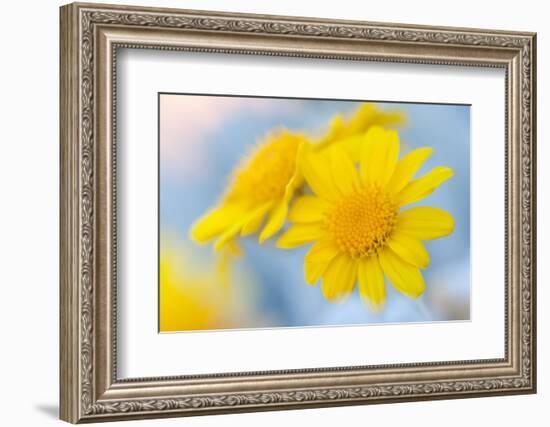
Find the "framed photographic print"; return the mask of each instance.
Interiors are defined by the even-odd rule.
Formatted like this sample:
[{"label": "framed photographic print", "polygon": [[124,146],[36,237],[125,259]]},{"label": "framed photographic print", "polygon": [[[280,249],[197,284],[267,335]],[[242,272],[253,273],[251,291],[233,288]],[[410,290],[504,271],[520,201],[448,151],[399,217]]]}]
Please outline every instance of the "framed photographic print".
[{"label": "framed photographic print", "polygon": [[61,332],[61,419],[74,423],[84,422],[527,393],[536,391],[536,330],[535,33],[434,27],[73,3],[61,8]]}]

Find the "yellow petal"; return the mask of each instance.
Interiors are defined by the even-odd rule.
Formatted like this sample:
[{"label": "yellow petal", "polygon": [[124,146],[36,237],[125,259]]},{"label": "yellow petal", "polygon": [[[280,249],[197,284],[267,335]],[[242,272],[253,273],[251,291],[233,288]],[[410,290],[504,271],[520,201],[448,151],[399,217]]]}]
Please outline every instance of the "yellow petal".
[{"label": "yellow petal", "polygon": [[381,267],[377,256],[373,256],[360,260],[358,266],[358,287],[361,298],[365,304],[370,306],[377,311],[381,309],[385,302],[386,295],[383,271]]},{"label": "yellow petal", "polygon": [[360,133],[337,140],[334,144],[336,146],[343,149],[350,157],[354,162],[359,162],[360,158],[361,150],[364,139],[364,134]]},{"label": "yellow petal", "polygon": [[247,236],[254,233],[258,231],[265,217],[266,213],[270,210],[274,203],[265,203],[265,204],[255,209],[250,216],[243,226],[241,230],[241,236]]},{"label": "yellow petal", "polygon": [[336,200],[338,197],[338,192],[332,178],[328,162],[324,154],[310,151],[304,154],[301,163],[301,168],[303,175],[309,186],[315,194],[327,200]]},{"label": "yellow petal", "polygon": [[330,263],[338,254],[338,248],[329,240],[320,240],[314,244],[304,258],[304,267],[305,279],[308,284],[313,285],[317,282]]},{"label": "yellow petal", "polygon": [[315,223],[309,224],[294,224],[287,230],[286,230],[278,240],[276,246],[283,249],[290,249],[318,240],[323,237],[325,232],[321,228],[319,224]]},{"label": "yellow petal", "polygon": [[395,230],[391,237],[389,238],[387,245],[400,257],[405,261],[415,266],[423,269],[428,267],[430,260],[429,254],[422,243],[417,239],[400,232],[399,230]]},{"label": "yellow petal", "polygon": [[301,185],[303,181],[303,176],[301,170],[301,166],[304,160],[305,156],[309,151],[310,147],[309,143],[301,142],[297,150],[296,157],[296,164],[293,175],[287,184],[285,188],[284,198],[288,204],[295,192]]},{"label": "yellow petal", "polygon": [[348,155],[340,147],[334,146],[329,151],[330,165],[334,182],[341,195],[346,195],[352,193],[359,187],[359,182],[358,175],[356,171],[356,167]]},{"label": "yellow petal", "polygon": [[344,120],[341,114],[337,112],[330,121],[329,128],[325,136],[315,143],[315,149],[321,149],[327,147],[330,143],[334,142],[335,139],[340,137],[344,128]]},{"label": "yellow petal", "polygon": [[376,104],[370,103],[366,103],[359,107],[352,119],[347,124],[346,130],[350,133],[357,133],[365,130],[372,126],[376,125],[385,127],[388,126],[401,124],[405,122],[406,118],[403,112],[396,110],[383,110],[378,108]]},{"label": "yellow petal", "polygon": [[364,138],[361,155],[360,170],[362,181],[367,184],[376,184],[381,186],[385,186],[395,170],[399,153],[399,142],[398,133],[393,130],[386,130],[378,126],[373,126],[367,132]]},{"label": "yellow petal", "polygon": [[438,166],[423,176],[411,182],[402,189],[396,196],[398,202],[401,206],[404,205],[416,202],[428,196],[440,185],[449,178],[453,176],[453,169],[446,167]]},{"label": "yellow petal", "polygon": [[271,237],[277,233],[282,227],[286,218],[288,210],[288,205],[285,199],[276,204],[271,212],[267,222],[261,233],[259,237],[259,242],[262,243],[267,239]]},{"label": "yellow petal", "polygon": [[421,206],[412,208],[402,212],[398,215],[397,224],[397,229],[406,234],[412,237],[423,240],[431,240],[449,235],[453,232],[454,226],[454,219],[452,215],[446,211],[438,208]]},{"label": "yellow petal", "polygon": [[322,292],[326,299],[332,302],[337,301],[341,301],[350,295],[357,279],[357,261],[350,257],[344,254],[342,254],[333,259],[324,273],[322,280]]},{"label": "yellow petal", "polygon": [[217,252],[221,251],[223,247],[234,239],[239,233],[245,221],[245,220],[241,219],[226,229],[216,241],[214,247],[215,251]]},{"label": "yellow petal", "polygon": [[418,268],[404,261],[390,249],[387,248],[379,253],[379,258],[380,264],[385,274],[396,289],[402,293],[412,298],[417,298],[424,292],[425,286],[424,280],[420,271]]},{"label": "yellow petal", "polygon": [[394,194],[402,190],[410,181],[414,176],[418,170],[427,159],[433,153],[433,149],[429,147],[423,147],[414,150],[400,159],[396,166],[395,170],[386,187],[388,191]]},{"label": "yellow petal", "polygon": [[[344,119],[341,114],[334,115],[327,134],[315,145],[324,148],[334,143],[339,145],[347,138],[354,135],[363,134],[372,126],[383,126],[383,127],[401,124],[406,121],[406,117],[402,112],[394,110],[389,111],[379,109],[374,103],[365,103],[360,105],[351,117]],[[359,160],[358,156],[352,159]]]},{"label": "yellow petal", "polygon": [[244,204],[236,203],[226,203],[210,211],[193,225],[190,232],[191,239],[199,243],[204,243],[221,234],[231,227],[234,222],[242,217],[242,216],[246,211],[246,207]]},{"label": "yellow petal", "polygon": [[306,195],[296,198],[290,209],[288,216],[289,221],[297,223],[309,223],[322,221],[324,217],[324,213],[328,206],[327,202],[319,197]]}]

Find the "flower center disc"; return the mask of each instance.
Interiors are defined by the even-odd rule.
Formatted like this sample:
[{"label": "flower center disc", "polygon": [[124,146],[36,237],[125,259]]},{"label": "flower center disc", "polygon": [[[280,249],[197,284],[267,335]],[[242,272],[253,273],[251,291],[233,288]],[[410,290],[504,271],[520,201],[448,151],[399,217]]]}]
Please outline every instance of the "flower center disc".
[{"label": "flower center disc", "polygon": [[258,146],[236,171],[230,191],[227,196],[228,200],[244,198],[258,202],[266,202],[281,198],[284,194],[287,185],[295,173],[297,151],[302,140],[301,136],[293,135],[287,132],[283,132]]},{"label": "flower center disc", "polygon": [[347,196],[338,202],[328,216],[326,224],[329,232],[340,249],[354,258],[359,258],[374,255],[385,244],[395,227],[397,216],[397,207],[386,193],[377,187],[372,187]]}]

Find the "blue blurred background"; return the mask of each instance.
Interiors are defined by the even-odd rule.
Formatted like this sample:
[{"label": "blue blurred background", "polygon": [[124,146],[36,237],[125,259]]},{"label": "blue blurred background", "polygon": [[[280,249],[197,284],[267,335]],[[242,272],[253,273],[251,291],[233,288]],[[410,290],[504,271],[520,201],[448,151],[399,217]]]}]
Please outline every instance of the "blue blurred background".
[{"label": "blue blurred background", "polygon": [[[356,290],[350,299],[340,304],[329,303],[323,297],[318,285],[312,288],[303,280],[303,258],[309,247],[289,251],[276,249],[272,240],[262,245],[257,244],[254,236],[243,241],[245,255],[236,262],[232,275],[233,294],[224,297],[223,321],[211,322],[212,326],[197,325],[197,328],[246,328],[364,324],[373,323],[466,320],[470,319],[470,107],[462,105],[395,103],[375,102],[380,109],[402,111],[407,117],[407,123],[398,127],[401,141],[401,156],[412,149],[423,146],[434,147],[434,153],[419,172],[419,176],[438,164],[454,168],[455,175],[432,195],[416,204],[437,206],[447,210],[455,217],[456,225],[454,233],[446,238],[425,242],[431,257],[430,267],[423,271],[426,282],[426,292],[416,301],[399,294],[387,283],[387,301],[383,312],[373,313],[363,305]],[[253,144],[271,129],[281,127],[321,134],[334,113],[350,114],[359,106],[358,102],[345,101],[254,98],[161,94],[159,100],[160,116],[160,251],[171,251],[184,257],[181,264],[189,267],[180,270],[182,275],[213,277],[208,273],[216,266],[212,246],[199,246],[188,238],[190,225],[215,204],[223,192],[231,171]],[[179,311],[175,300],[172,305],[160,309]],[[206,295],[202,304],[210,304],[214,299]],[[216,292],[214,287],[205,287],[205,292]],[[187,316],[184,309],[176,316]],[[210,312],[222,309],[217,304]]]}]

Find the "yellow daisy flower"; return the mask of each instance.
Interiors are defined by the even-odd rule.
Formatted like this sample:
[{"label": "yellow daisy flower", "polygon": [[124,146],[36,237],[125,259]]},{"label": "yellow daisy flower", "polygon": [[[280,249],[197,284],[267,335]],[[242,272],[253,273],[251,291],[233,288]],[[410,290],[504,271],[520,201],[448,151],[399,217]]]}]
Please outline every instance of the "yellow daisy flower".
[{"label": "yellow daisy flower", "polygon": [[217,206],[197,221],[191,229],[191,238],[198,243],[205,243],[216,238],[215,249],[219,250],[240,235],[245,236],[257,233],[268,217],[259,235],[260,243],[277,233],[283,225],[287,215],[289,203],[296,190],[303,181],[298,165],[302,148],[307,142],[305,135],[282,130],[269,136],[250,153],[234,171],[226,193]]},{"label": "yellow daisy flower", "polygon": [[371,126],[391,127],[404,124],[406,121],[406,116],[401,112],[397,110],[382,110],[372,103],[364,103],[359,106],[353,114],[349,118],[345,118],[342,114],[337,114],[332,118],[328,129],[324,136],[314,145],[318,149],[323,149],[331,146],[337,144],[346,150],[353,160],[358,161],[359,159],[360,149],[364,134]]},{"label": "yellow daisy flower", "polygon": [[[196,258],[191,257],[188,249],[178,238],[176,234],[163,232],[159,266],[159,328],[161,332],[219,329],[236,327],[244,322],[251,322],[256,315],[249,310],[250,299],[254,297],[253,290],[256,284],[251,276],[241,271],[237,277],[231,271],[225,270],[222,276],[216,266],[217,261],[213,259],[197,262]],[[224,286],[220,286],[220,281],[227,281]],[[236,282],[238,276],[238,286],[234,286]]]},{"label": "yellow daisy flower", "polygon": [[397,290],[414,299],[423,293],[425,285],[420,269],[428,267],[430,257],[421,241],[448,236],[454,229],[454,219],[447,211],[432,207],[417,207],[401,210],[405,206],[423,199],[454,174],[451,168],[436,167],[420,178],[413,179],[415,174],[432,152],[432,148],[418,148],[398,160],[400,146],[398,132],[375,126],[362,136],[359,169],[346,151],[335,145],[325,152],[317,153],[308,152],[301,163],[303,176],[314,194],[298,197],[290,209],[288,218],[293,224],[278,240],[277,247],[288,249],[314,242],[304,261],[305,280],[312,285],[322,278],[322,292],[328,301],[342,300],[350,294],[357,283],[362,300],[378,310],[385,301],[385,275]]},{"label": "yellow daisy flower", "polygon": [[[202,274],[185,275],[181,270],[189,271],[189,266],[181,253],[171,248],[163,247],[159,265],[160,293],[159,311],[160,331],[165,332],[191,330],[215,329],[224,327],[225,321],[224,317],[225,309],[224,299],[228,299],[228,295],[220,296],[220,289],[215,279],[208,275]],[[212,295],[217,296],[213,300]]]}]

